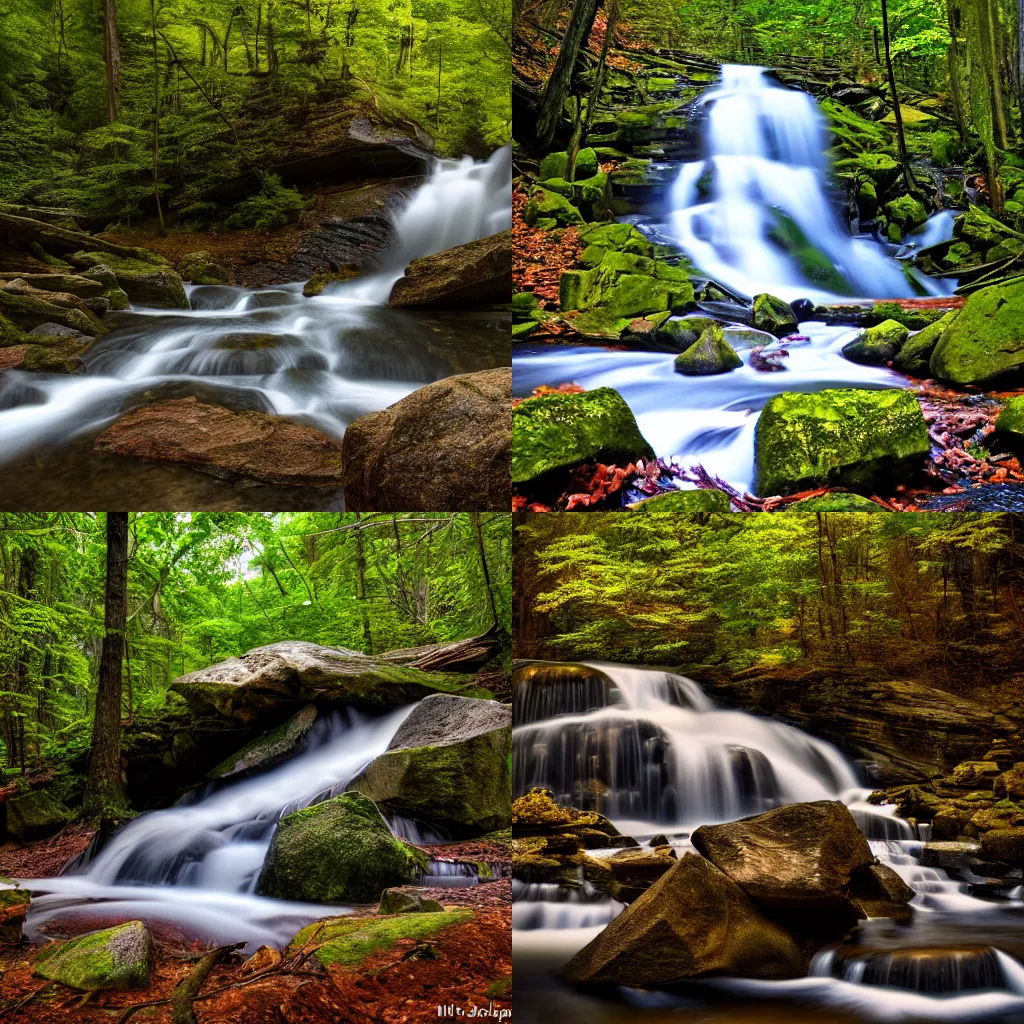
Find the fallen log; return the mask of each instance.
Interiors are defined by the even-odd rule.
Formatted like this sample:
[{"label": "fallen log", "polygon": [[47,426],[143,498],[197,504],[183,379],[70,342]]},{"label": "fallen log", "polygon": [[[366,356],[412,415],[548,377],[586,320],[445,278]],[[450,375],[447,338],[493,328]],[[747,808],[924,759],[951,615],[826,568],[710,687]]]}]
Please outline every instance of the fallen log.
[{"label": "fallen log", "polygon": [[68,253],[81,250],[106,252],[126,259],[138,260],[156,265],[162,265],[166,262],[154,253],[144,249],[115,244],[90,234],[61,227],[38,220],[0,211],[0,235],[4,235],[9,243],[27,246],[36,243],[49,253]]}]

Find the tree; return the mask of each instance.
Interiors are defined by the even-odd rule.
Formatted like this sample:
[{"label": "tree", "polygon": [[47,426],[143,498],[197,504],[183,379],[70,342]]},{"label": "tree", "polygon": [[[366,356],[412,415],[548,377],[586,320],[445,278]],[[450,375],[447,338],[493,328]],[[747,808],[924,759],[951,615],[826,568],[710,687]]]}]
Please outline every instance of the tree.
[{"label": "tree", "polygon": [[121,70],[121,51],[117,21],[117,0],[104,0],[104,25],[105,59],[107,86],[108,116],[110,124],[118,121],[118,92]]},{"label": "tree", "polygon": [[128,536],[129,514],[125,512],[109,512],[107,516],[106,575],[104,611],[104,632],[95,705],[91,752],[84,804],[85,814],[96,817],[110,818],[122,813],[125,807],[121,765],[122,680],[126,638],[128,583]]},{"label": "tree", "polygon": [[913,188],[915,184],[910,165],[907,149],[902,112],[891,53],[888,9],[887,0],[881,0],[884,52],[891,98],[896,126],[896,131],[901,163],[905,179],[908,187]]},{"label": "tree", "polygon": [[545,85],[539,108],[537,120],[537,141],[541,147],[550,146],[558,132],[562,121],[564,104],[569,92],[580,50],[589,37],[597,14],[599,0],[575,0],[568,28],[563,38],[554,67]]}]

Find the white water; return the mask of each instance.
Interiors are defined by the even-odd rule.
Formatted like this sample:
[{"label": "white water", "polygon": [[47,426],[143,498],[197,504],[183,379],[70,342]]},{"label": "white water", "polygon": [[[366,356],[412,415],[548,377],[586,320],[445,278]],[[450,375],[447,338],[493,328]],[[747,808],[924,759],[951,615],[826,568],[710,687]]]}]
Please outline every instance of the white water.
[{"label": "white water", "polygon": [[[840,798],[851,809],[878,860],[892,867],[913,889],[914,926],[898,929],[904,937],[886,943],[894,948],[965,944],[995,944],[997,935],[1024,929],[1020,900],[987,901],[971,896],[968,882],[952,878],[945,870],[922,865],[923,845],[907,822],[894,816],[893,808],[866,804],[867,790],[858,787],[853,768],[836,748],[787,725],[741,712],[718,709],[693,681],[665,673],[593,662],[613,683],[603,706],[585,713],[559,713],[556,692],[532,695],[517,688],[516,698],[530,699],[534,709],[545,705],[549,718],[514,728],[514,783],[517,794],[533,784],[553,789],[559,802],[600,809],[625,833],[643,842],[657,833],[666,833],[678,851],[693,850],[685,837],[699,824],[730,820],[790,802]],[[1002,1014],[1024,1013],[1024,965],[997,948],[1002,983],[999,989],[935,995],[856,982],[865,972],[851,961],[843,980],[832,976],[833,951],[819,953],[807,978],[782,983],[724,979],[702,983],[741,1000],[796,1001],[860,1015],[871,1022],[908,1022],[1003,1019]],[[513,950],[533,970],[556,968],[599,934],[624,908],[583,881],[571,890],[554,885],[513,883]],[[620,990],[625,999],[640,1010],[687,1006],[667,994]],[[608,786],[599,799],[587,798],[598,778]],[[748,751],[737,768],[736,750]],[[589,851],[598,858],[615,851]]]},{"label": "white water", "polygon": [[[87,354],[85,374],[69,375],[7,371],[0,379],[0,459],[5,461],[99,431],[151,389],[173,385],[211,390],[231,401],[300,420],[338,438],[353,419],[384,407],[452,371],[445,359],[430,351],[428,334],[409,315],[385,309],[392,286],[411,260],[508,229],[511,224],[511,150],[506,146],[484,162],[438,160],[429,177],[396,214],[393,248],[378,272],[332,288],[317,298],[303,298],[301,283],[256,291],[230,287],[188,287],[191,310],[136,310],[131,325],[104,338]],[[273,335],[274,346],[238,347],[244,335]]]},{"label": "white water", "polygon": [[316,727],[308,751],[267,772],[215,792],[195,802],[144,814],[115,835],[82,873],[23,882],[35,893],[25,930],[30,939],[42,941],[47,926],[65,922],[85,931],[81,924],[141,918],[193,938],[220,943],[244,942],[250,950],[264,944],[280,947],[292,938],[299,928],[317,918],[349,912],[347,907],[283,902],[253,894],[278,818],[342,790],[370,761],[385,751],[398,728],[411,711],[411,705],[375,719],[352,712]]}]

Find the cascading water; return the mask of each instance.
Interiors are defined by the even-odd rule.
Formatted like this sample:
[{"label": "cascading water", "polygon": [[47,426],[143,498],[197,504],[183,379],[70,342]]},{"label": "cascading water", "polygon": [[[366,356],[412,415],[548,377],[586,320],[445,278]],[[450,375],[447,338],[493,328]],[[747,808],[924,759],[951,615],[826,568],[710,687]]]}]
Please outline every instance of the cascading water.
[{"label": "cascading water", "polygon": [[[324,723],[312,736],[305,752],[268,772],[212,792],[192,802],[144,814],[115,835],[104,849],[76,874],[24,882],[35,894],[25,931],[35,942],[44,939],[47,925],[69,924],[82,931],[93,922],[120,921],[141,918],[186,937],[221,943],[244,942],[250,949],[266,944],[280,947],[311,920],[347,912],[344,907],[290,903],[255,895],[256,884],[279,817],[340,792],[370,761],[385,751],[412,706],[372,719],[352,711]],[[397,818],[391,828],[401,834],[414,824]]]},{"label": "cascading water", "polygon": [[507,146],[485,161],[438,161],[427,180],[395,215],[393,247],[377,272],[327,289],[321,297],[303,298],[300,284],[254,291],[224,286],[188,287],[191,310],[139,310],[118,315],[125,326],[104,337],[84,357],[84,373],[67,375],[6,371],[0,380],[0,457],[6,462],[23,455],[63,446],[78,436],[91,437],[146,393],[214,395],[228,405],[259,409],[301,420],[337,438],[353,419],[391,404],[419,387],[459,371],[507,364],[508,334],[488,325],[477,329],[481,337],[469,347],[456,329],[428,325],[412,314],[385,308],[391,288],[411,260],[508,229],[511,223],[511,151]]},{"label": "cascading water", "polygon": [[[518,670],[514,698],[516,724],[513,731],[514,789],[517,796],[535,785],[553,790],[559,802],[602,812],[624,833],[643,841],[663,832],[680,855],[694,852],[688,836],[698,825],[731,820],[792,802],[839,798],[849,807],[879,861],[891,867],[913,890],[914,922],[908,926],[877,918],[863,923],[858,943],[819,952],[806,978],[781,983],[718,978],[700,985],[720,998],[807,1005],[870,1022],[1005,1021],[1022,1019],[1024,1008],[1024,905],[1008,887],[985,899],[972,895],[972,883],[992,884],[963,865],[953,873],[925,863],[927,851],[909,823],[894,816],[893,808],[869,805],[852,766],[836,748],[783,723],[717,707],[694,681],[669,673],[601,663],[574,665],[535,663]],[[548,972],[569,959],[625,908],[580,877],[573,885],[513,882],[513,939],[521,985],[520,1015],[530,1024],[553,1019],[551,1008],[603,1020],[600,1002],[588,1000],[585,1011],[571,1001],[579,997],[552,986]],[[692,998],[626,990],[620,994],[639,1011],[693,1008]],[[597,858],[617,853],[615,849],[588,851]]]}]

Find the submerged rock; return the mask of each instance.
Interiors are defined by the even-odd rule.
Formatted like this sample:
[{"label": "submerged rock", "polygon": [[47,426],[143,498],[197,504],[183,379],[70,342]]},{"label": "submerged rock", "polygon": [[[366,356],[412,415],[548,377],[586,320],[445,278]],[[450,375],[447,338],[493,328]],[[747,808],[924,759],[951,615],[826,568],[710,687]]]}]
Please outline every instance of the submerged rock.
[{"label": "submerged rock", "polygon": [[844,346],[842,350],[843,356],[852,362],[867,365],[884,365],[890,362],[900,351],[909,336],[909,329],[894,320],[887,320],[880,324],[867,328],[862,336]]},{"label": "submerged rock", "polygon": [[259,894],[281,899],[316,902],[376,903],[385,889],[415,881],[427,864],[422,854],[393,836],[386,822],[374,803],[360,792],[350,792],[282,817],[275,830],[257,886]]},{"label": "submerged rock", "polygon": [[523,400],[512,409],[512,484],[532,483],[554,471],[566,470],[590,460],[624,467],[637,458],[654,458],[654,451],[641,434],[631,410],[618,392],[610,388],[601,388],[581,394],[554,394]]},{"label": "submerged rock", "polygon": [[798,328],[798,318],[789,304],[775,296],[767,293],[762,293],[755,296],[753,302],[753,326],[757,329],[780,337],[791,333]]},{"label": "submerged rock", "polygon": [[439,824],[458,833],[479,835],[508,826],[511,812],[511,708],[499,702],[436,694],[422,700],[398,730],[386,752],[370,763],[350,785],[390,812]]},{"label": "submerged rock", "polygon": [[176,463],[225,479],[250,479],[272,484],[339,489],[342,484],[342,452],[336,443],[312,428],[258,411],[234,412],[190,397],[160,402],[129,411],[99,435],[94,442],[94,451],[155,461]]},{"label": "submerged rock", "polygon": [[915,395],[901,390],[836,389],[812,393],[783,393],[769,400],[761,414],[755,432],[755,491],[758,495],[789,494],[824,485],[836,485],[869,491],[886,487],[894,478],[904,482],[922,469],[930,448],[928,429]]},{"label": "submerged rock", "polygon": [[393,308],[423,307],[440,308],[460,308],[509,302],[512,294],[512,234],[510,230],[415,260],[407,267],[405,274],[393,287],[387,304]]},{"label": "submerged rock", "polygon": [[704,331],[699,340],[677,356],[674,362],[674,368],[677,373],[689,376],[701,376],[716,375],[729,372],[742,366],[742,360],[726,340],[721,327],[716,324]]},{"label": "submerged rock", "polygon": [[726,976],[776,979],[800,977],[803,973],[803,959],[794,939],[782,928],[762,914],[739,886],[707,859],[687,853],[562,969],[572,983],[650,988],[692,978]]},{"label": "submerged rock", "polygon": [[347,429],[343,442],[345,506],[351,511],[398,511],[421,507],[462,511],[507,509],[512,441],[509,411],[512,399],[512,370],[504,367],[446,378],[420,389],[386,409],[354,421]]},{"label": "submerged rock", "polygon": [[154,262],[125,258],[105,252],[93,252],[81,251],[67,257],[75,266],[87,268],[108,267],[115,274],[117,282],[133,303],[144,307],[189,309],[189,305],[181,278],[169,265],[154,255]]},{"label": "submerged rock", "polygon": [[92,932],[64,941],[43,946],[37,954],[34,970],[37,975],[83,991],[142,988],[148,987],[154,959],[154,947],[149,930],[142,921],[131,921],[108,929]]}]

